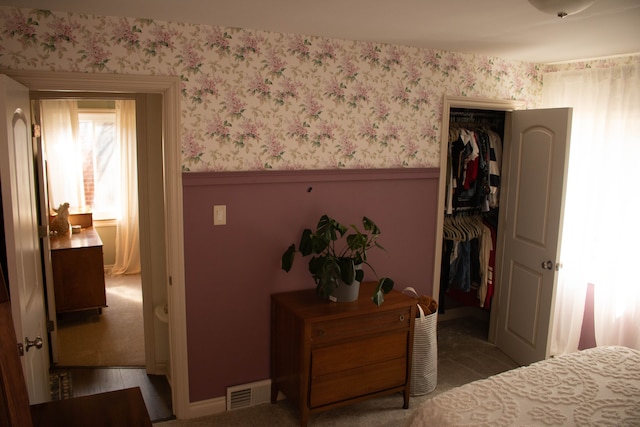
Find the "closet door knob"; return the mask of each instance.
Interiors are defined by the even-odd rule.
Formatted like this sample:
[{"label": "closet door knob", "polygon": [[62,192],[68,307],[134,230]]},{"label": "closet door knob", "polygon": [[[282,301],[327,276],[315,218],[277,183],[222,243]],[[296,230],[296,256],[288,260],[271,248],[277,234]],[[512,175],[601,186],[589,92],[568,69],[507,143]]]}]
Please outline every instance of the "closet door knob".
[{"label": "closet door knob", "polygon": [[541,263],[541,267],[544,269],[551,270],[553,269],[553,262],[550,260],[546,260],[548,261],[544,261]]}]

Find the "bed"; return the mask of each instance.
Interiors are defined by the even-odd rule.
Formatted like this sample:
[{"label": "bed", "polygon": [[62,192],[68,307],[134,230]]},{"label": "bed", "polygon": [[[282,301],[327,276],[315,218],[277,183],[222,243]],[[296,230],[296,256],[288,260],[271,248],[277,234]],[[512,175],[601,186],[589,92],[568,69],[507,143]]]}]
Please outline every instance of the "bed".
[{"label": "bed", "polygon": [[618,346],[608,346],[595,348],[559,356],[509,371],[444,392],[426,401],[414,411],[409,422],[410,427],[459,426],[628,426],[640,426],[640,351]]}]

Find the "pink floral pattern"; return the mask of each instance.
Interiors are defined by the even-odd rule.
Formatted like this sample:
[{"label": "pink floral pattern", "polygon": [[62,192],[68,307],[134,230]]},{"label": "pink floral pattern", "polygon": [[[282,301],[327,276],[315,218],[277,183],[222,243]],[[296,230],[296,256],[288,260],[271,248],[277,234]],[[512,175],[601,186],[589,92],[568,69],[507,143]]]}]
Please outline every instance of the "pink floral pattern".
[{"label": "pink floral pattern", "polygon": [[12,69],[179,76],[182,85],[181,120],[182,165],[184,171],[221,171],[225,170],[426,167],[438,167],[442,114],[443,95],[520,100],[531,108],[541,105],[542,72],[608,66],[635,59],[624,58],[549,66],[509,61],[498,58],[396,45],[328,39],[298,34],[287,34],[130,18],[97,16],[63,12],[2,7],[0,11],[0,67]]}]

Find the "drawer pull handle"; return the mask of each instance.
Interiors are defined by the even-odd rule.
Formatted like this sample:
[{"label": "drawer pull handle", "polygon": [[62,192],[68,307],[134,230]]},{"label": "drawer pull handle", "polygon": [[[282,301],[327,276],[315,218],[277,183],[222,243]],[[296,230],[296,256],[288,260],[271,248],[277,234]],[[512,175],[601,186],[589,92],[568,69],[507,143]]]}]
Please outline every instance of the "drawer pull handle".
[{"label": "drawer pull handle", "polygon": [[401,314],[399,318],[400,322],[404,322],[405,318],[404,314]]}]

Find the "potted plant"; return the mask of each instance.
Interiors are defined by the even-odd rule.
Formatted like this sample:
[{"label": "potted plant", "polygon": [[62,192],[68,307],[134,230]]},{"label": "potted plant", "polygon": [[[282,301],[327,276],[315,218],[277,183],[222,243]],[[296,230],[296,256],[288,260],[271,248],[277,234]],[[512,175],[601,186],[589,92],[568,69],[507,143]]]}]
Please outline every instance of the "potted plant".
[{"label": "potted plant", "polygon": [[[353,224],[348,228],[327,215],[323,215],[318,222],[315,232],[308,228],[303,231],[298,249],[293,244],[289,246],[282,256],[282,269],[289,272],[293,264],[295,253],[299,251],[304,256],[312,255],[308,265],[311,274],[316,284],[316,293],[325,298],[330,298],[339,286],[359,285],[364,275],[362,268],[365,264],[376,275],[374,268],[367,262],[367,251],[372,248],[385,249],[376,241],[381,231],[370,218],[362,217],[363,233]],[[372,300],[378,306],[383,303],[385,295],[393,289],[394,281],[387,277],[382,277],[378,281]],[[347,235],[348,230],[354,231]]]}]

